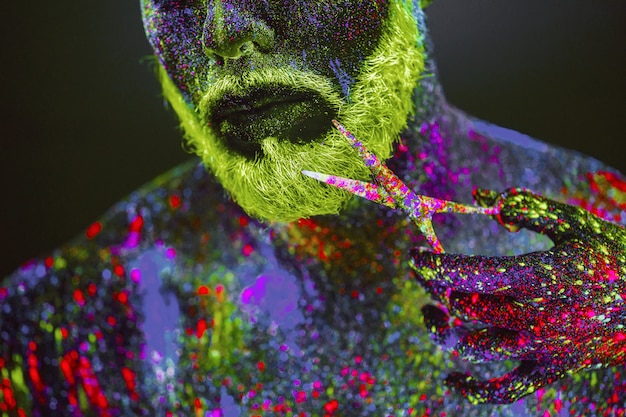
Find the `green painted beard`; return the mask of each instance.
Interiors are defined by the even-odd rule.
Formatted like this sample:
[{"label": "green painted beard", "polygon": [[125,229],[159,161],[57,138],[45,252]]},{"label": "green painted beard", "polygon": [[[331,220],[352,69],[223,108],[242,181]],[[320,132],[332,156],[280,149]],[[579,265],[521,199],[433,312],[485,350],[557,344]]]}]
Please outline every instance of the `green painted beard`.
[{"label": "green painted beard", "polygon": [[370,173],[357,154],[339,132],[330,129],[321,140],[300,144],[268,137],[261,141],[262,157],[248,158],[228,149],[211,128],[203,123],[211,106],[227,92],[244,93],[256,87],[271,85],[287,85],[292,88],[316,91],[336,109],[339,121],[364,143],[366,147],[385,160],[391,156],[394,143],[407,125],[407,120],[413,111],[412,95],[424,66],[424,54],[416,21],[408,5],[403,0],[395,0],[389,6],[389,14],[376,49],[363,63],[358,77],[349,94],[349,101],[341,96],[339,87],[334,85],[331,80],[308,71],[297,70],[287,66],[264,68],[248,72],[241,76],[227,76],[216,81],[202,99],[197,109],[191,109],[163,68],[159,68],[164,94],[180,118],[185,138],[237,204],[251,216],[271,221],[287,222],[316,215],[335,214],[341,211],[351,198],[351,194],[323,184],[302,174],[303,169],[357,179],[370,179]]}]

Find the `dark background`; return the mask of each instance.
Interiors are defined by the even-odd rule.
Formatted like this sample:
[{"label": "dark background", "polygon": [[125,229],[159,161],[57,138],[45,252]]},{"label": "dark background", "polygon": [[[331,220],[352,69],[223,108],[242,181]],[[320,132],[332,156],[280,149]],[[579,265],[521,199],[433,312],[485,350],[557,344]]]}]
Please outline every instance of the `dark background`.
[{"label": "dark background", "polygon": [[[0,69],[1,112],[0,135],[0,277],[5,275],[26,259],[54,248],[81,232],[115,202],[159,174],[190,157],[182,151],[174,117],[165,110],[154,75],[145,57],[151,53],[143,34],[137,0],[114,0],[98,1],[72,0],[61,2],[8,1],[3,4],[0,31],[2,46]],[[476,116],[544,140],[584,151],[626,172],[626,70],[626,2],[619,0],[548,2],[541,0],[437,0],[428,12],[442,82],[450,102]]]}]

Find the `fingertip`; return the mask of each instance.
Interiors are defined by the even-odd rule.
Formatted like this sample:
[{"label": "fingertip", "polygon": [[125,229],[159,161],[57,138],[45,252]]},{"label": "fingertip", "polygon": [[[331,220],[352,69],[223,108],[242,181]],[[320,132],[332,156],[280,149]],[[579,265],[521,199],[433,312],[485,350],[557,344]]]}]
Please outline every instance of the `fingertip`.
[{"label": "fingertip", "polygon": [[468,373],[452,372],[445,378],[444,383],[448,386],[456,389],[460,391],[465,395],[466,395],[468,387],[474,382],[474,378]]},{"label": "fingertip", "polygon": [[455,338],[449,323],[450,316],[443,309],[431,304],[424,305],[421,310],[424,320],[424,324],[430,334],[432,339],[439,345],[443,347],[455,345],[459,338],[457,335]]},{"label": "fingertip", "polygon": [[474,378],[468,373],[454,372],[452,372],[446,377],[445,382],[447,384],[454,384],[460,381],[468,382],[473,380]]},{"label": "fingertip", "polygon": [[500,194],[492,190],[475,187],[472,191],[472,195],[474,199],[480,206],[487,207],[493,206],[496,202]]},{"label": "fingertip", "polygon": [[484,395],[477,389],[478,381],[468,373],[453,372],[446,377],[444,384],[458,392],[472,404],[482,404],[490,401],[490,397]]},{"label": "fingertip", "polygon": [[428,304],[422,307],[421,311],[424,318],[425,325],[433,332],[433,329],[437,329],[436,332],[440,329],[448,327],[448,323],[449,317],[447,313],[441,309],[431,304]]},{"label": "fingertip", "polygon": [[422,307],[421,311],[424,317],[426,324],[439,328],[448,326],[449,316],[444,310],[432,304],[427,304]]},{"label": "fingertip", "polygon": [[423,266],[422,262],[430,262],[436,254],[430,248],[422,246],[416,246],[411,249],[410,254],[411,258],[417,262],[416,265],[419,266]]},{"label": "fingertip", "polygon": [[516,232],[523,228],[529,228],[530,230],[539,231],[536,227],[531,226],[538,221],[536,214],[545,204],[546,198],[539,194],[537,194],[524,187],[517,187],[511,188],[501,194],[497,202],[498,210],[497,221],[510,232]]}]

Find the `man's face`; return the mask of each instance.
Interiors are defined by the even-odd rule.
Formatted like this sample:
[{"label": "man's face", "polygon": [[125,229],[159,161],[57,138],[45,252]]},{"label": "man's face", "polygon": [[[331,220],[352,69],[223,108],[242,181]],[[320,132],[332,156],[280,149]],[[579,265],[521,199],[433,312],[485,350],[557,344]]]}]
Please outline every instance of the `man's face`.
[{"label": "man's face", "polygon": [[370,175],[356,154],[342,137],[331,128],[331,119],[336,118],[382,158],[389,158],[393,143],[411,111],[411,96],[423,66],[419,34],[409,6],[401,0],[216,0],[142,0],[142,8],[147,35],[162,66],[162,81],[165,94],[180,117],[188,141],[236,202],[252,215],[270,220],[289,221],[308,216],[339,212],[350,196],[302,175],[304,169],[365,180]]}]

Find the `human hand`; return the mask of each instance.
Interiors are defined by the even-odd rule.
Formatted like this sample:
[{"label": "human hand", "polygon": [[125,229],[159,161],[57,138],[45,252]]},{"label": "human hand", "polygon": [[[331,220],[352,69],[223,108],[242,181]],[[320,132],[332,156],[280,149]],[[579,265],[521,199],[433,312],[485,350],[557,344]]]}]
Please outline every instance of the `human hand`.
[{"label": "human hand", "polygon": [[589,368],[626,363],[626,231],[623,227],[603,220],[584,209],[556,202],[522,189],[511,189],[501,194],[486,190],[476,190],[473,195],[480,205],[500,207],[498,221],[511,231],[525,228],[548,236],[555,244],[550,250],[506,257],[467,256],[414,251],[411,264],[421,282],[441,305],[428,305],[423,308],[425,323],[438,343],[452,345],[462,358],[475,362],[497,361],[510,359],[521,361],[517,368],[503,376],[481,381],[468,374],[452,373],[445,381],[475,403],[510,403],[565,376]]}]

